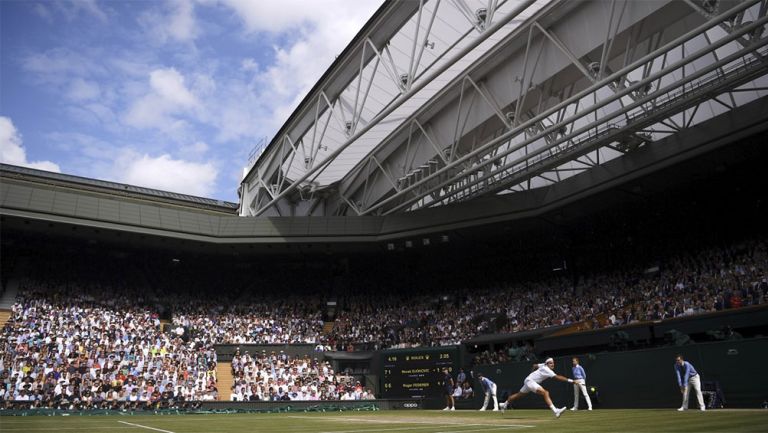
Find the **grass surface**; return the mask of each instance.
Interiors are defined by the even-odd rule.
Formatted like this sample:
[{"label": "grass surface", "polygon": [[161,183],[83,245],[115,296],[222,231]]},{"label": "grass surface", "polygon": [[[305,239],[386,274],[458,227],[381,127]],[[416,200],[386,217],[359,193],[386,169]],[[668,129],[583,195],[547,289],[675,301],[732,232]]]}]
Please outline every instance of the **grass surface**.
[{"label": "grass surface", "polygon": [[704,412],[690,411],[679,413],[672,409],[659,410],[605,410],[566,412],[557,420],[549,410],[514,410],[503,413],[468,411],[445,412],[439,411],[384,411],[378,412],[290,413],[243,415],[93,416],[60,416],[0,417],[0,432],[58,432],[64,433],[75,432],[144,433],[155,432],[178,433],[231,432],[241,433],[250,432],[268,433],[281,432],[313,433],[400,432],[429,433],[512,432],[518,431],[575,433],[580,432],[609,432],[613,433],[658,432],[768,432],[768,410],[716,410]]}]

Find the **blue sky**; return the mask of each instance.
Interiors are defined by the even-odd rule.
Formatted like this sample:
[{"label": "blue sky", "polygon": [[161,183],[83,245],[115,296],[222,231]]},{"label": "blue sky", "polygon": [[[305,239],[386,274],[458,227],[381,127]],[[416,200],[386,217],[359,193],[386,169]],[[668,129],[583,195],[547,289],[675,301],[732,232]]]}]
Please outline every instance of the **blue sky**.
[{"label": "blue sky", "polygon": [[40,1],[0,0],[0,158],[1,162],[237,202],[236,190],[251,149],[263,138],[271,139],[302,98],[380,5],[382,0],[177,0],[171,1],[73,0]]}]

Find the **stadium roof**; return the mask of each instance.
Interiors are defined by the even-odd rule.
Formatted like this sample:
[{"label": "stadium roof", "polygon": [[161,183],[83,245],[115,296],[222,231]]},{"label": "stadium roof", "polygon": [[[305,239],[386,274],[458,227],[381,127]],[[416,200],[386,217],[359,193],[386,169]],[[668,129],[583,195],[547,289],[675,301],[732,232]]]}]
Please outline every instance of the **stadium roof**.
[{"label": "stadium roof", "polygon": [[[246,181],[254,176],[254,168],[269,163],[266,159],[270,152],[277,152],[287,139],[301,152],[282,168],[285,179],[297,179],[335,151],[341,152],[307,182],[316,185],[330,185],[346,176],[379,144],[472,63],[551,0],[506,0],[489,2],[484,0],[424,1],[421,9],[417,1],[387,1],[373,16],[308,94],[268,145],[260,151],[245,177]],[[495,16],[506,17],[501,24],[490,25]],[[337,110],[326,110],[330,106],[337,106]],[[352,144],[347,142],[354,135]],[[481,12],[485,18],[479,19]]]},{"label": "stadium roof", "polygon": [[320,80],[257,159],[241,183],[240,215],[386,215],[550,186],[765,95],[766,9],[757,1],[614,1],[435,0],[385,3]]},{"label": "stadium roof", "polygon": [[[506,0],[495,2],[484,0],[427,1],[419,12],[419,1],[387,2],[379,9],[316,84],[289,118],[266,149],[273,146],[295,125],[313,121],[316,114],[313,110],[319,93],[331,93],[326,84],[333,79],[347,79],[339,98],[343,118],[328,120],[322,152],[330,152],[341,147],[352,132],[371,124],[370,129],[359,137],[328,165],[314,180],[324,185],[335,182],[347,174],[385,137],[391,133],[469,65],[476,60],[491,46],[495,45],[550,0],[525,1],[521,0]],[[522,11],[494,32],[477,48],[463,54],[460,62],[449,63],[450,59],[460,53],[484,34],[477,31],[482,25],[477,16],[481,10],[490,15],[486,20],[491,23],[493,15],[505,16],[519,7]],[[371,121],[396,101],[406,88],[413,91],[402,104],[375,123]],[[286,175],[290,178],[300,177],[306,167],[305,161],[296,159]],[[413,85],[431,72],[445,68],[443,72],[419,89]],[[366,43],[368,37],[373,44],[376,39],[386,42],[380,53]],[[360,74],[360,65],[349,60],[359,60],[361,53],[368,61]],[[412,51],[418,52],[416,58],[411,63]],[[398,69],[399,65],[408,65],[408,70]],[[258,165],[262,152],[253,163]],[[365,95],[358,95],[360,89],[365,89]],[[349,130],[344,122],[353,122]],[[407,82],[399,81],[407,75]],[[407,16],[406,22],[397,21]],[[312,157],[319,160],[323,154]],[[383,74],[378,68],[385,68]]]},{"label": "stadium roof", "polygon": [[690,128],[640,148],[624,157],[609,161],[593,170],[576,174],[546,189],[532,189],[510,196],[481,197],[477,200],[400,214],[362,218],[355,216],[308,216],[241,218],[232,211],[233,204],[223,208],[207,206],[193,201],[183,201],[161,191],[148,194],[127,191],[124,185],[73,176],[64,176],[0,164],[0,227],[4,231],[37,229],[47,233],[58,231],[87,236],[118,237],[123,241],[131,239],[167,241],[174,240],[173,247],[195,244],[203,248],[220,246],[230,252],[237,248],[246,251],[294,244],[328,248],[331,244],[343,248],[403,248],[409,242],[418,249],[426,238],[432,243],[487,236],[495,239],[501,233],[509,236],[533,230],[541,223],[549,227],[551,218],[561,224],[625,202],[629,196],[642,200],[646,195],[663,194],[674,186],[710,176],[721,167],[736,166],[746,160],[752,162],[744,171],[755,172],[754,163],[764,161],[765,134],[768,129],[768,97],[763,97],[703,122],[698,128]]}]

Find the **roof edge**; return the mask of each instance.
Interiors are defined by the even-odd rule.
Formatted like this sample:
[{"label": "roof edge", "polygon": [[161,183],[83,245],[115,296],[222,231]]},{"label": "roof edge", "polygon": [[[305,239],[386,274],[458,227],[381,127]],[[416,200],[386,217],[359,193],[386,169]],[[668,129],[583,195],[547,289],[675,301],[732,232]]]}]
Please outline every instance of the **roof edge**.
[{"label": "roof edge", "polygon": [[186,203],[193,206],[212,208],[225,212],[236,212],[240,204],[227,201],[184,194],[150,188],[127,184],[84,177],[75,175],[52,172],[26,167],[0,163],[0,176],[21,178],[28,177],[39,179],[44,179],[55,182],[70,183],[96,188],[122,194],[132,194],[137,196]]}]

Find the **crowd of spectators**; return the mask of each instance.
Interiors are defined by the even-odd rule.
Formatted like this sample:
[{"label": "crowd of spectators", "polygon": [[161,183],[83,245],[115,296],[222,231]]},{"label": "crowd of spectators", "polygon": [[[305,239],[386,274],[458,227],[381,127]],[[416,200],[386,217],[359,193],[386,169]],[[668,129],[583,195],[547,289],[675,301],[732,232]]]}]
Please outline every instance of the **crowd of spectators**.
[{"label": "crowd of spectators", "polygon": [[424,296],[397,298],[388,298],[385,293],[378,295],[350,295],[345,308],[335,320],[333,333],[328,337],[331,345],[341,350],[350,350],[358,346],[367,347],[373,349],[421,346],[439,346],[460,344],[464,338],[479,333],[483,329],[473,322],[476,311],[467,308],[461,309],[453,303],[431,296]]},{"label": "crowd of spectators", "polygon": [[[28,402],[31,407],[75,409],[157,409],[189,406],[190,402],[210,401],[218,398],[215,343],[313,343],[318,342],[323,322],[318,317],[319,313],[307,314],[301,303],[286,299],[269,303],[241,303],[237,307],[225,308],[223,304],[168,295],[160,309],[156,298],[146,289],[124,287],[110,289],[103,285],[74,285],[70,282],[28,279],[22,284],[11,317],[0,338],[0,401]],[[262,358],[238,355],[232,364],[235,375],[234,397],[239,400],[331,400],[373,398],[371,392],[335,374],[327,363],[271,356]],[[162,329],[159,311],[163,309],[177,311],[170,326]],[[263,384],[257,381],[255,373],[266,380]]]},{"label": "crowd of spectators", "polygon": [[768,302],[768,245],[763,239],[722,248],[711,248],[696,253],[675,256],[662,263],[649,266],[638,265],[620,272],[600,274],[576,279],[561,277],[483,288],[445,290],[438,296],[373,298],[370,294],[351,296],[347,309],[339,315],[332,337],[337,341],[348,341],[341,348],[363,342],[377,342],[376,348],[452,345],[486,332],[510,333],[580,323],[590,328],[617,326],[645,321],[658,320],[760,304]]},{"label": "crowd of spectators", "polygon": [[[324,295],[302,291],[271,290],[267,285],[225,290],[226,284],[187,276],[170,283],[160,277],[141,277],[141,269],[69,269],[40,269],[23,283],[11,319],[0,336],[0,399],[27,401],[46,407],[171,407],[185,402],[217,399],[215,343],[285,344],[308,343],[322,349],[346,350],[448,345],[458,344],[484,332],[509,333],[580,323],[593,327],[610,327],[768,303],[768,248],[764,239],[673,255],[650,264],[637,263],[618,270],[542,278],[509,278],[507,282],[484,279],[482,270],[462,268],[443,276],[407,271],[388,278],[381,276],[394,270],[372,271],[370,276],[349,273],[356,283],[333,293],[337,303],[332,331],[322,331],[327,314]],[[235,375],[234,399],[245,400],[364,398],[369,392],[343,380],[323,361],[242,353],[232,362]],[[481,364],[525,358],[524,347],[480,355]],[[171,318],[171,332],[162,332],[159,319],[163,314]],[[253,280],[244,276],[237,281]]]},{"label": "crowd of spectators", "polygon": [[117,409],[121,408],[176,407],[189,401],[216,400],[216,355],[212,347],[182,341],[179,337],[161,332],[158,315],[144,306],[142,297],[129,291],[120,295],[99,289],[84,287],[76,291],[63,286],[51,286],[49,281],[27,280],[20,289],[21,294],[13,308],[13,316],[3,331],[0,341],[0,381],[3,385],[0,395],[1,400],[29,401],[33,407]]},{"label": "crowd of spectators", "polygon": [[232,360],[232,367],[234,382],[232,388],[232,401],[241,401],[336,400],[369,400],[374,398],[373,393],[351,377],[335,373],[329,362],[306,356],[290,356],[281,351],[268,353],[264,351],[252,354],[245,350],[242,354],[238,348]]},{"label": "crowd of spectators", "polygon": [[536,361],[537,357],[533,350],[533,348],[528,341],[523,344],[516,343],[503,345],[503,347],[495,350],[487,349],[482,351],[474,356],[473,365],[490,365],[510,362],[531,361]]},{"label": "crowd of spectators", "polygon": [[323,323],[321,311],[317,306],[309,307],[304,298],[289,298],[274,300],[263,299],[259,302],[234,304],[228,307],[220,303],[210,302],[179,302],[174,309],[173,322],[174,326],[190,330],[192,338],[207,344],[233,343],[240,344],[313,344],[321,340]]}]

